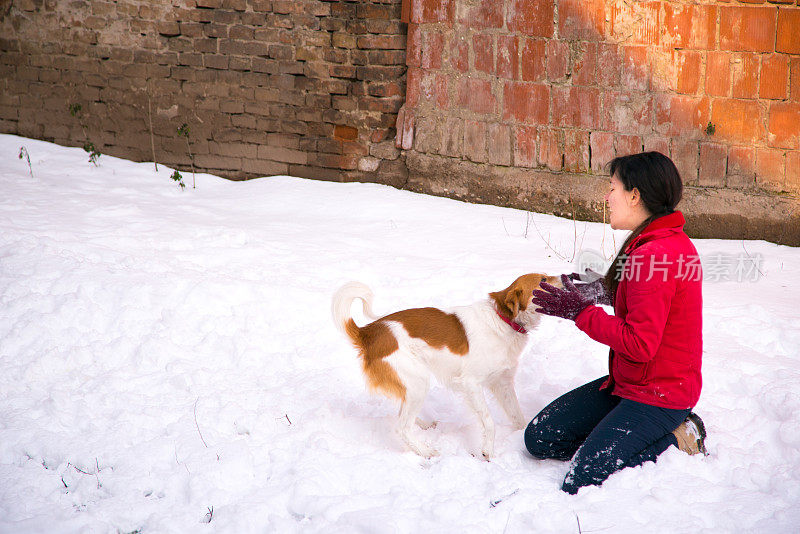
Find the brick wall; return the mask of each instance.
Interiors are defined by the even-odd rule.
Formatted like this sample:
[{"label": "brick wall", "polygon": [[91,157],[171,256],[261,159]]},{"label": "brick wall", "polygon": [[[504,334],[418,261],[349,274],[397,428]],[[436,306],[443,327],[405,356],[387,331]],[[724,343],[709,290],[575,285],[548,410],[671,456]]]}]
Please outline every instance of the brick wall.
[{"label": "brick wall", "polygon": [[[696,236],[764,238],[800,246],[800,7],[792,0],[711,1],[665,0],[174,0],[170,2],[135,0],[0,0],[0,131],[80,146],[90,139],[103,153],[189,169],[189,165],[231,178],[284,174],[322,179],[376,181],[435,194],[600,220],[607,161],[616,155],[657,148],[675,160],[688,186],[682,207],[690,220],[687,228]],[[176,131],[184,122],[189,128],[190,149]]]},{"label": "brick wall", "polygon": [[800,244],[800,8],[793,0],[702,1],[544,0],[409,0],[407,96],[398,121],[397,145],[406,151],[412,186],[429,192],[479,200],[599,218],[605,165],[613,156],[656,149],[672,157],[689,188],[684,206],[695,235],[762,237]]},{"label": "brick wall", "polygon": [[[196,167],[232,178],[281,174],[338,180],[378,180],[402,184],[407,170],[393,142],[395,118],[404,96],[406,25],[400,22],[401,0],[348,1],[286,0],[174,0],[169,2],[134,0],[60,2],[56,0],[0,0],[0,131],[79,146],[89,139],[104,153],[138,160],[155,161],[187,169],[192,151]],[[190,150],[176,131],[184,123],[189,127]]]}]

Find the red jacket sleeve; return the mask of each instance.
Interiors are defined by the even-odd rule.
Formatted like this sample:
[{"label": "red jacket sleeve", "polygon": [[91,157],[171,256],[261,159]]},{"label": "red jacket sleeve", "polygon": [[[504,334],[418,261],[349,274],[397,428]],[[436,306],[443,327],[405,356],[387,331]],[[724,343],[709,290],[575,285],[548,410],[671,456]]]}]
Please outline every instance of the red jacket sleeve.
[{"label": "red jacket sleeve", "polygon": [[641,254],[638,250],[628,258],[627,280],[623,281],[625,288],[616,297],[625,299],[623,303],[614,303],[619,316],[611,316],[598,306],[589,306],[576,317],[576,325],[593,339],[612,348],[616,353],[624,356],[631,361],[646,362],[652,359],[661,343],[672,299],[676,290],[675,280],[671,273],[665,272],[652,254]]}]

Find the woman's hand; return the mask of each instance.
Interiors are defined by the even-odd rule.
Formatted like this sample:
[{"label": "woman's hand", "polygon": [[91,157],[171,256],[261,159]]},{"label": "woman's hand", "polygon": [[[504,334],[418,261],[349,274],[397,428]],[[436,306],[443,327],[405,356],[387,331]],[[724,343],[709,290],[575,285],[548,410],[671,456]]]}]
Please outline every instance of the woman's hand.
[{"label": "woman's hand", "polygon": [[587,268],[585,273],[590,277],[595,279],[590,282],[583,282],[575,283],[572,281],[580,281],[582,276],[577,273],[572,273],[565,278],[562,275],[562,281],[566,289],[573,289],[579,292],[588,298],[592,299],[595,304],[612,305],[610,296],[608,294],[601,275]]},{"label": "woman's hand", "polygon": [[543,314],[567,319],[574,320],[580,312],[595,302],[592,299],[582,294],[569,279],[568,275],[562,275],[561,278],[564,285],[565,289],[558,288],[544,282],[540,283],[541,290],[534,290],[532,302],[539,307],[535,311]]}]

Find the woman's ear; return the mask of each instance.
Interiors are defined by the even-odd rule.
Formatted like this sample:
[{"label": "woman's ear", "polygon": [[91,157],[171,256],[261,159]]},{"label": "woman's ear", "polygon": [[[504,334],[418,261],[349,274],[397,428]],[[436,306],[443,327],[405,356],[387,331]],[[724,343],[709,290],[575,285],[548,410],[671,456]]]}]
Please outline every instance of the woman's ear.
[{"label": "woman's ear", "polygon": [[629,203],[632,206],[636,206],[641,203],[641,195],[638,189],[639,188],[634,187],[631,192],[631,199]]}]

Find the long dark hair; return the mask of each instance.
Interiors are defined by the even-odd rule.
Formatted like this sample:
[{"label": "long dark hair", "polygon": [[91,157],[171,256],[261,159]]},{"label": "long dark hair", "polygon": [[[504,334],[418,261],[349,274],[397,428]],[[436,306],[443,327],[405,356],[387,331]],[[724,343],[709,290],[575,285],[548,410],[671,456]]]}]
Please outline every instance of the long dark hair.
[{"label": "long dark hair", "polygon": [[683,185],[679,172],[671,159],[659,152],[652,151],[617,157],[608,163],[610,176],[616,175],[623,185],[626,191],[632,191],[635,187],[639,191],[642,201],[650,216],[631,232],[623,244],[604,277],[604,283],[613,302],[627,257],[625,249],[645,228],[655,220],[674,211],[682,196]]}]

